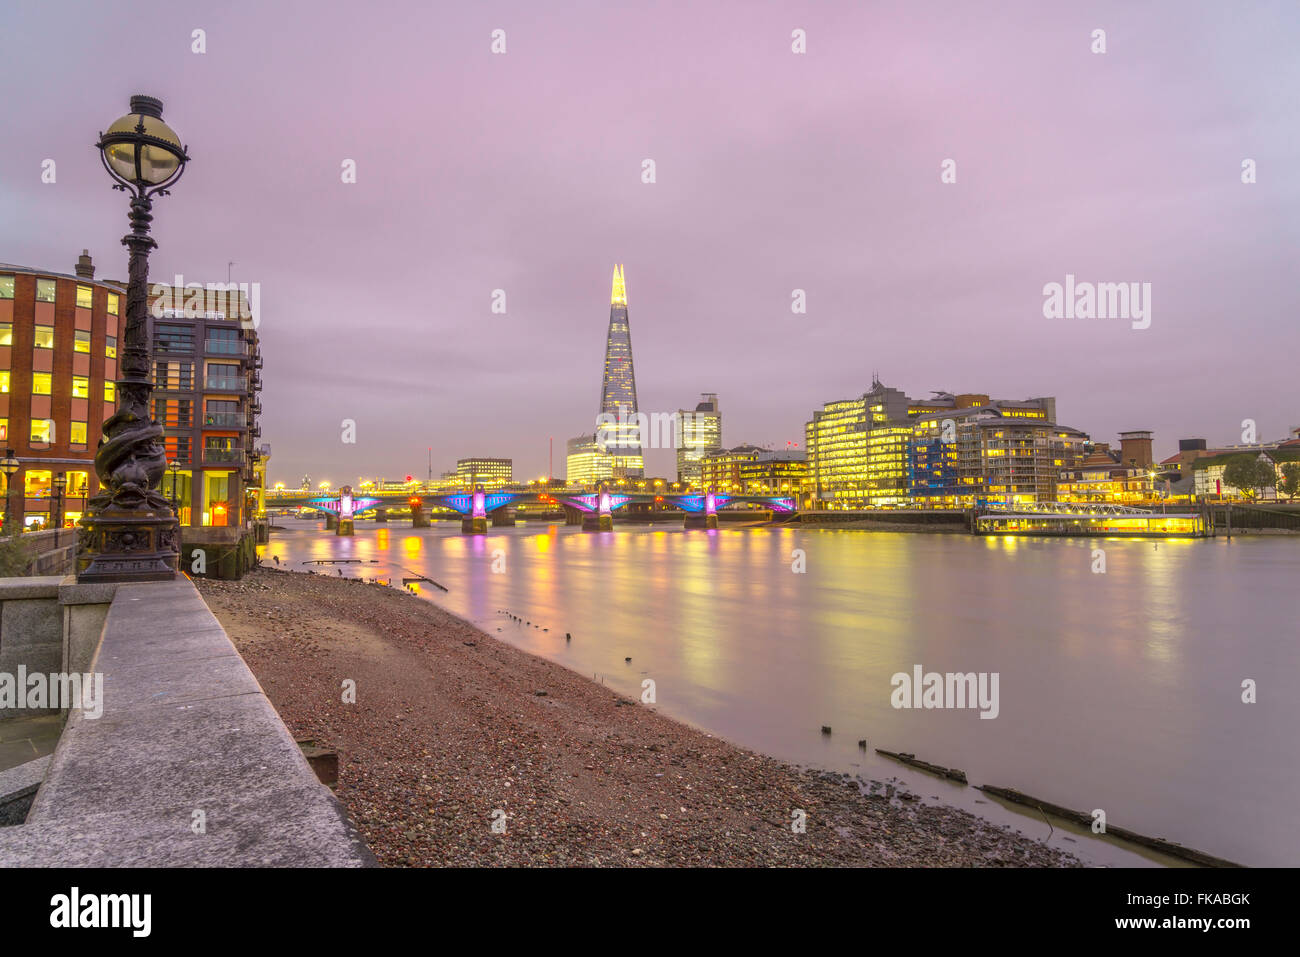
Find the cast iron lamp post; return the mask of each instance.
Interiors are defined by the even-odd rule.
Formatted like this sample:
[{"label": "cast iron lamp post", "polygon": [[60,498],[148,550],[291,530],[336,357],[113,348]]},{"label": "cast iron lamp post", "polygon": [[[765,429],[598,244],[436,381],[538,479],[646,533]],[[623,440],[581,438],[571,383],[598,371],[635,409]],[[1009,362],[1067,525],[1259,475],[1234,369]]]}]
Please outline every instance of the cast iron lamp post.
[{"label": "cast iron lamp post", "polygon": [[63,509],[64,497],[67,481],[66,473],[60,472],[53,480],[53,487],[51,517],[51,527],[57,530],[63,527]]},{"label": "cast iron lamp post", "polygon": [[13,449],[5,449],[4,459],[0,459],[0,470],[5,474],[5,485],[3,519],[3,531],[6,536],[12,536],[13,532],[10,526],[10,502],[12,477],[21,467],[20,461],[15,457]]},{"label": "cast iron lamp post", "polygon": [[171,474],[171,498],[173,510],[178,513],[177,482],[178,473],[180,469],[178,461],[174,459],[168,466],[168,470]]},{"label": "cast iron lamp post", "polygon": [[94,464],[103,488],[87,502],[79,536],[77,575],[79,581],[155,581],[175,579],[179,557],[179,536],[176,514],[158,489],[167,466],[162,427],[152,418],[151,354],[147,328],[148,254],[157,245],[149,234],[153,196],[166,195],[185,170],[189,157],[178,136],[162,121],[162,102],[139,94],[130,99],[130,112],[112,124],[97,144],[105,168],[116,182],[113,188],[129,193],[131,232],[122,239],[129,250],[126,320],[117,390],[118,410],[106,421]]}]

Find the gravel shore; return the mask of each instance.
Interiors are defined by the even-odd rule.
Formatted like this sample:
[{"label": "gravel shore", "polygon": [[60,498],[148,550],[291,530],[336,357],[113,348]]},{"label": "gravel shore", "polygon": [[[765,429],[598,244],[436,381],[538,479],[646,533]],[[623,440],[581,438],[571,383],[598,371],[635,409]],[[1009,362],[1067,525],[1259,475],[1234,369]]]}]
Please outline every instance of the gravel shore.
[{"label": "gravel shore", "polygon": [[[491,637],[427,601],[393,588],[317,575],[260,570],[237,582],[195,582],[295,736],[340,752],[338,795],[381,863],[391,866],[465,865],[724,866],[1078,866],[1075,858],[955,808],[925,804],[890,782],[859,782],[842,775],[797,768],[685,726],[575,673]],[[342,702],[344,680],[355,680],[356,704]],[[792,830],[796,810],[806,813],[806,831]]]}]

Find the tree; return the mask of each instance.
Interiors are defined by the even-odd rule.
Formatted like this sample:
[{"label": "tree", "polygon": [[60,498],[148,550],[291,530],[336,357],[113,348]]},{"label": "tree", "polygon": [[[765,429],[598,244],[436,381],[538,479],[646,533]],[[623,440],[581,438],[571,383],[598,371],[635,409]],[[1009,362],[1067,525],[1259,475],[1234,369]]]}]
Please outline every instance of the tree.
[{"label": "tree", "polygon": [[1288,462],[1282,466],[1283,477],[1278,484],[1278,488],[1282,493],[1287,495],[1289,499],[1294,500],[1297,494],[1300,494],[1300,462]]},{"label": "tree", "polygon": [[1261,489],[1277,487],[1277,476],[1274,464],[1265,457],[1258,457],[1247,454],[1242,454],[1231,459],[1224,465],[1223,478],[1224,484],[1236,488],[1249,497],[1258,497]]},{"label": "tree", "polygon": [[22,577],[28,575],[28,569],[34,557],[30,545],[19,536],[14,535],[5,539],[0,539],[0,577]]}]

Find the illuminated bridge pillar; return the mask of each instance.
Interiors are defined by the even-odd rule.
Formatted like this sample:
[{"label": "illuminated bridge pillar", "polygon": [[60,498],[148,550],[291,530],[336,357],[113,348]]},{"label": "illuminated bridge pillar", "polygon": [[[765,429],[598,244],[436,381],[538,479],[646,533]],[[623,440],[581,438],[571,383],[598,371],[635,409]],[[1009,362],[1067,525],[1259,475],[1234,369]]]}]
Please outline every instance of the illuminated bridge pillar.
[{"label": "illuminated bridge pillar", "polygon": [[354,536],[354,525],[351,486],[345,486],[340,490],[339,509],[336,531],[337,536]]},{"label": "illuminated bridge pillar", "polygon": [[593,513],[586,513],[583,518],[583,530],[606,531],[612,531],[613,524],[612,519],[612,511],[610,495],[607,490],[603,489],[599,492],[598,503],[598,510]]},{"label": "illuminated bridge pillar", "polygon": [[584,513],[580,509],[566,504],[563,507],[565,518],[565,526],[579,526],[583,524]]},{"label": "illuminated bridge pillar", "polygon": [[424,508],[421,499],[412,499],[410,510],[413,528],[426,528],[430,527],[430,519],[428,514]]},{"label": "illuminated bridge pillar", "polygon": [[491,523],[493,527],[514,527],[516,524],[516,513],[514,509],[503,506],[495,510],[491,516]]},{"label": "illuminated bridge pillar", "polygon": [[378,523],[386,523],[388,520],[388,512],[386,508],[376,508],[374,521]]},{"label": "illuminated bridge pillar", "polygon": [[715,494],[711,489],[704,496],[704,506],[701,512],[686,513],[684,521],[684,527],[690,529],[718,529],[718,523]]},{"label": "illuminated bridge pillar", "polygon": [[325,526],[326,530],[332,530],[337,529],[338,523],[337,516],[332,512],[325,512]]},{"label": "illuminated bridge pillar", "polygon": [[487,530],[487,515],[485,505],[485,494],[482,487],[478,485],[472,494],[470,514],[464,517],[462,521],[462,532],[468,534],[485,534]]}]

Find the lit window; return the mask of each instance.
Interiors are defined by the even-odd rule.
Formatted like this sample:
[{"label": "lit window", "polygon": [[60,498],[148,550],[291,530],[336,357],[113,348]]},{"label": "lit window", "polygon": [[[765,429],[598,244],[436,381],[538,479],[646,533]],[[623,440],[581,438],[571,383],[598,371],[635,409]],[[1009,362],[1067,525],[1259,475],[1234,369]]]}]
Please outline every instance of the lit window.
[{"label": "lit window", "polygon": [[36,325],[34,347],[40,349],[53,349],[54,345],[54,326]]},{"label": "lit window", "polygon": [[0,373],[0,394],[6,394],[9,392],[10,382],[10,371],[6,370],[2,370]]},{"label": "lit window", "polygon": [[87,422],[83,421],[72,421],[70,425],[70,440],[71,444],[76,445],[85,446],[87,442]]},{"label": "lit window", "polygon": [[6,417],[0,419],[0,441],[8,441],[8,418]]},{"label": "lit window", "polygon": [[14,299],[14,288],[15,278],[11,275],[0,275],[0,299]]},{"label": "lit window", "polygon": [[6,322],[0,324],[0,346],[7,346],[12,345],[12,323]]},{"label": "lit window", "polygon": [[89,331],[77,330],[75,332],[74,351],[81,353],[90,353],[90,341],[91,335]]},{"label": "lit window", "polygon": [[105,402],[111,403],[115,402],[115,383],[112,381],[106,381],[104,388],[104,396]]},{"label": "lit window", "polygon": [[67,474],[67,494],[72,497],[81,497],[83,494],[82,490],[84,486],[87,492],[89,491],[88,480],[89,476],[87,472],[83,471],[69,471]]},{"label": "lit window", "polygon": [[52,387],[52,377],[51,373],[39,372],[34,372],[32,380],[32,395],[50,395]]},{"label": "lit window", "polygon": [[89,398],[89,377],[74,375],[72,378],[72,396],[75,398]]},{"label": "lit window", "polygon": [[91,287],[87,286],[77,285],[77,295],[76,304],[78,308],[86,308],[88,309],[92,307],[93,291]]},{"label": "lit window", "polygon": [[30,442],[47,444],[51,442],[51,437],[53,430],[53,424],[52,420],[46,419],[33,419],[30,424]]},{"label": "lit window", "polygon": [[114,316],[118,315],[119,303],[119,298],[117,294],[109,293],[107,297],[107,313]]},{"label": "lit window", "polygon": [[26,497],[40,497],[49,496],[52,474],[49,470],[34,470],[30,469],[25,472],[24,480]]},{"label": "lit window", "polygon": [[56,285],[55,280],[51,279],[38,279],[36,283],[36,301],[41,302],[54,302]]},{"label": "lit window", "polygon": [[117,358],[117,337],[113,336],[106,336],[106,356],[109,358]]}]

